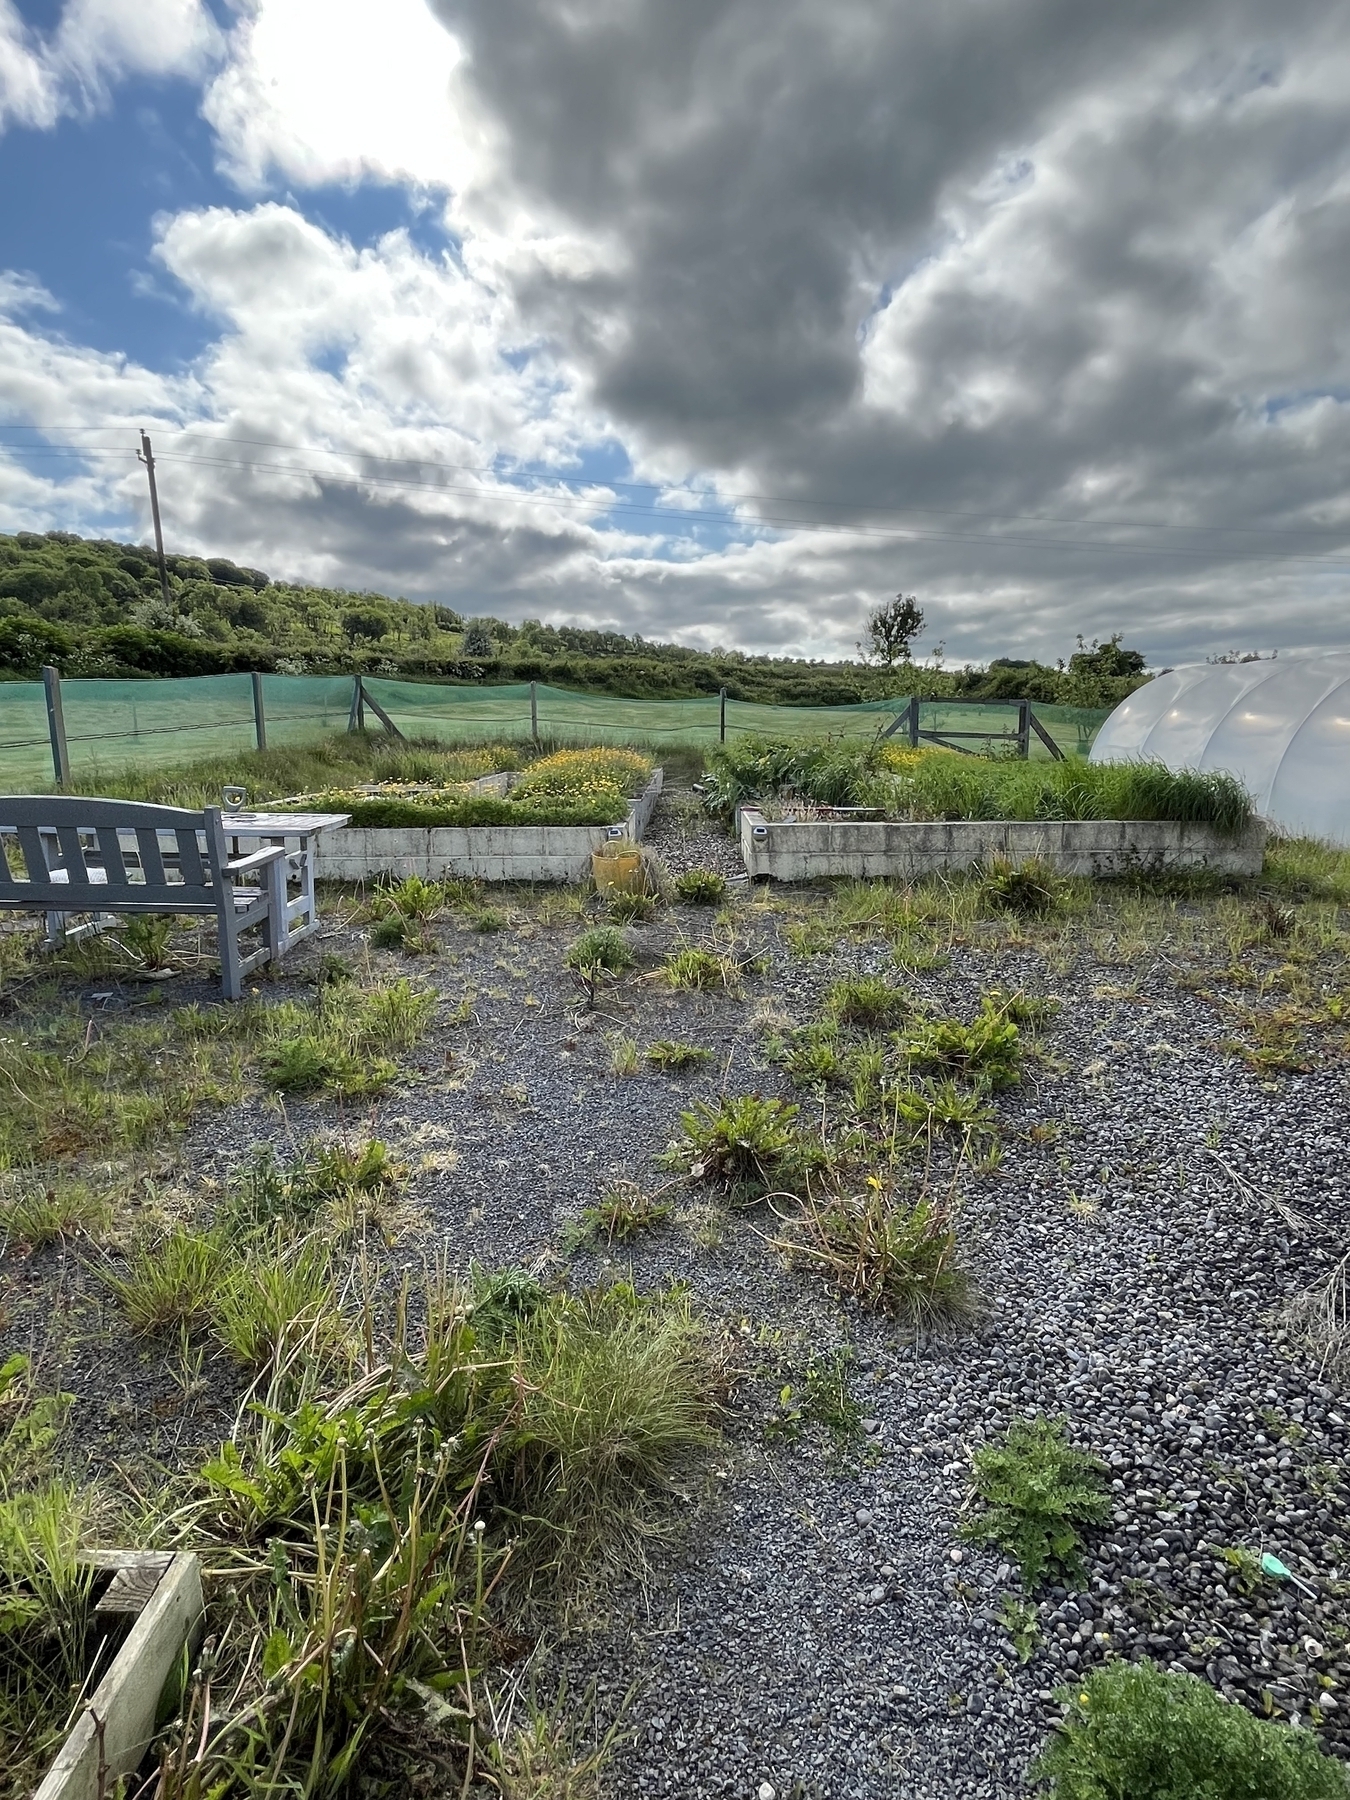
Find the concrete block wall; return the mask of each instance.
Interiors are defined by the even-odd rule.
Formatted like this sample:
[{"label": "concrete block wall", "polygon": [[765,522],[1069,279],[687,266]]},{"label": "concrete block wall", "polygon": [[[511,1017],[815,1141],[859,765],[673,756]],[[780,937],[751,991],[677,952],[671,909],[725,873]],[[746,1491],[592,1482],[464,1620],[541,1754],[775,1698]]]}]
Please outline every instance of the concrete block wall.
[{"label": "concrete block wall", "polygon": [[408,828],[346,828],[324,834],[317,839],[316,876],[322,880],[359,881],[389,875],[400,879],[413,874],[432,880],[458,877],[493,882],[575,882],[590,876],[592,854],[616,836],[641,841],[662,790],[663,772],[657,768],[643,794],[631,803],[628,819],[620,826],[503,826]]},{"label": "concrete block wall", "polygon": [[1222,875],[1251,876],[1260,872],[1267,832],[1264,823],[1253,823],[1241,837],[1231,837],[1205,825],[1156,821],[912,822],[837,820],[769,821],[754,807],[740,812],[740,847],[750,876],[800,882],[829,877],[916,879],[935,872],[970,869],[998,856],[1018,863],[1037,858],[1066,875],[1105,877],[1160,869],[1205,870]]}]

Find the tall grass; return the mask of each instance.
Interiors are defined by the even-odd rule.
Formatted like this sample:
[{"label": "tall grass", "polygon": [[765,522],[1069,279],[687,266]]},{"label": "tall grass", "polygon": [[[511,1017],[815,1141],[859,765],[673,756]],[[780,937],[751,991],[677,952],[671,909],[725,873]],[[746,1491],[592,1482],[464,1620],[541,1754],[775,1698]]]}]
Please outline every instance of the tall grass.
[{"label": "tall grass", "polygon": [[893,818],[920,820],[1042,821],[1115,819],[1205,823],[1236,835],[1253,817],[1252,800],[1235,777],[1219,772],[1173,771],[1154,761],[1096,765],[1077,759],[1047,764],[960,756],[941,750],[917,754],[876,744],[857,747],[835,742],[774,743],[749,738],[712,755],[708,803],[725,817],[745,800],[797,797],[820,805],[877,808]]}]

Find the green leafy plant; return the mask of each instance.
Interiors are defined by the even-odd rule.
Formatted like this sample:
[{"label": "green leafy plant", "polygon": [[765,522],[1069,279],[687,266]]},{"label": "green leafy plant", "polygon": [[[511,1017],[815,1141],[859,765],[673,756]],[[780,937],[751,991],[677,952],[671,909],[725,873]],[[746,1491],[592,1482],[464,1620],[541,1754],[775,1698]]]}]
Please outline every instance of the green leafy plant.
[{"label": "green leafy plant", "polygon": [[489,935],[504,929],[507,924],[507,916],[498,909],[480,905],[468,914],[469,929],[480,935]]},{"label": "green leafy plant", "polygon": [[1020,1079],[1022,1050],[1018,1025],[985,1000],[974,1020],[967,1024],[955,1019],[916,1018],[908,1022],[897,1040],[900,1054],[911,1071],[964,1078],[996,1090],[1014,1084]]},{"label": "green leafy plant", "polygon": [[709,1049],[674,1040],[659,1040],[649,1045],[643,1054],[652,1067],[665,1072],[677,1072],[706,1065],[713,1060],[713,1052]]},{"label": "green leafy plant", "polygon": [[1240,1704],[1231,1704],[1195,1675],[1166,1673],[1150,1663],[1117,1662],[1094,1670],[1059,1693],[1068,1713],[1033,1771],[1053,1800],[1257,1800],[1344,1800],[1350,1793],[1350,1778],[1344,1766],[1326,1753],[1313,1733],[1256,1718]]},{"label": "green leafy plant", "polygon": [[722,1182],[735,1188],[751,1188],[760,1191],[777,1185],[798,1146],[796,1124],[799,1108],[782,1100],[752,1094],[721,1098],[715,1106],[702,1101],[681,1115],[681,1134],[666,1153],[666,1165],[683,1170],[698,1179]]},{"label": "green leafy plant", "polygon": [[609,917],[618,925],[649,922],[657,913],[657,901],[652,897],[644,893],[618,891],[612,894],[608,902]]},{"label": "green leafy plant", "polygon": [[720,905],[725,898],[727,891],[727,880],[720,872],[705,868],[694,868],[685,871],[675,878],[674,889],[679,899],[689,904],[706,905]]},{"label": "green leafy plant", "polygon": [[765,1432],[769,1438],[797,1442],[805,1425],[822,1427],[830,1437],[832,1460],[839,1464],[848,1461],[865,1441],[861,1410],[851,1391],[850,1377],[858,1359],[852,1347],[846,1344],[809,1357],[800,1388],[786,1383],[777,1395],[778,1410],[769,1421]]},{"label": "green leafy plant", "polygon": [[141,914],[132,914],[119,923],[118,935],[125,949],[140,961],[147,970],[160,971],[169,966],[168,947],[175,925],[175,920],[172,916]]},{"label": "green leafy plant", "polygon": [[992,1546],[1016,1561],[1029,1592],[1050,1574],[1062,1574],[1073,1582],[1081,1578],[1080,1526],[1102,1524],[1110,1512],[1104,1481],[1105,1471],[1099,1460],[1069,1444],[1065,1422],[1040,1417],[1014,1420],[1001,1444],[982,1446],[974,1455],[974,1489],[983,1509],[962,1526],[961,1535],[971,1542]]},{"label": "green leafy plant", "polygon": [[622,1034],[615,1034],[609,1040],[611,1073],[621,1078],[638,1074],[641,1065],[638,1046],[635,1040]]},{"label": "green leafy plant", "polygon": [[403,949],[409,932],[409,920],[401,912],[391,911],[375,923],[369,936],[373,947],[383,949]]},{"label": "green leafy plant", "polygon": [[1040,1635],[1039,1614],[1035,1603],[1012,1594],[1004,1594],[997,1620],[1012,1642],[1020,1664],[1026,1665],[1034,1654]]},{"label": "green leafy plant", "polygon": [[211,1307],[212,1329],[224,1349],[244,1367],[258,1369],[303,1344],[313,1356],[330,1349],[345,1335],[346,1326],[339,1309],[331,1260],[326,1244],[311,1236],[294,1247],[278,1245],[249,1251],[229,1268]]}]

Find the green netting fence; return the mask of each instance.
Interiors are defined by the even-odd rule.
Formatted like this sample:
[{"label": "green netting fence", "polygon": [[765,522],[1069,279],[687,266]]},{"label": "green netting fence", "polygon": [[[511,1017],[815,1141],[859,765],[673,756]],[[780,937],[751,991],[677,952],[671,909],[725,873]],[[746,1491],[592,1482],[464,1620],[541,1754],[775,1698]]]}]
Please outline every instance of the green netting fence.
[{"label": "green netting fence", "polygon": [[[616,698],[524,683],[489,687],[453,686],[363,676],[367,727],[378,729],[380,708],[406,737],[454,742],[527,739],[536,725],[539,738],[557,743],[626,742],[705,748],[717,742],[723,728],[722,703],[717,696],[677,701]],[[252,749],[256,742],[253,676],[241,674],[164,680],[66,680],[59,686],[71,775],[86,783],[101,771],[176,766],[204,757]],[[898,719],[895,738],[907,741],[909,698],[901,697],[848,706],[790,707],[726,700],[725,735],[872,737]],[[261,676],[266,739],[270,747],[311,742],[347,728],[353,710],[353,677]],[[46,696],[41,682],[0,682],[0,785],[6,792],[38,790],[53,785],[54,765]],[[987,733],[992,738],[1010,738],[1017,732],[1018,706],[923,700],[918,711],[921,732]],[[1109,711],[1036,705],[1035,717],[1065,755],[1085,755]],[[1029,753],[1041,759],[1052,754],[1033,733]]]}]

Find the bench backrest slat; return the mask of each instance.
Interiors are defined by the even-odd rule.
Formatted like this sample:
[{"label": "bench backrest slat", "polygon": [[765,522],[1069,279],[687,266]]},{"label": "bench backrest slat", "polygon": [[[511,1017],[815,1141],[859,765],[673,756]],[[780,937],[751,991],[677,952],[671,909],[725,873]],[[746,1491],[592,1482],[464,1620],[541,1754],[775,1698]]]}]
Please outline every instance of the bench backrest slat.
[{"label": "bench backrest slat", "polygon": [[54,911],[113,910],[207,912],[217,911],[219,896],[207,842],[209,820],[206,814],[144,803],[72,796],[0,796],[0,843],[18,841],[26,871],[26,878],[0,854],[0,905],[44,906]]}]

